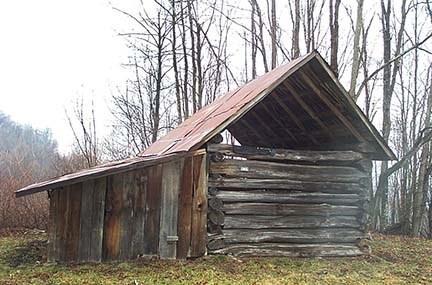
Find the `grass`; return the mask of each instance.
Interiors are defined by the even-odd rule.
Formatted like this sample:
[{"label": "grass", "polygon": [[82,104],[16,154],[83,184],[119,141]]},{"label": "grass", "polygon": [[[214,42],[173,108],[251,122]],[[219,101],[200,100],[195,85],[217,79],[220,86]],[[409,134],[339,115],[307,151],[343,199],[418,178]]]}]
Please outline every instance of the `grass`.
[{"label": "grass", "polygon": [[372,245],[373,255],[357,258],[311,259],[283,258],[240,259],[223,256],[210,256],[200,259],[183,261],[140,260],[130,262],[97,264],[65,265],[46,264],[46,234],[39,231],[19,231],[0,235],[0,284],[411,284],[432,284],[432,241],[394,236],[373,235]]}]

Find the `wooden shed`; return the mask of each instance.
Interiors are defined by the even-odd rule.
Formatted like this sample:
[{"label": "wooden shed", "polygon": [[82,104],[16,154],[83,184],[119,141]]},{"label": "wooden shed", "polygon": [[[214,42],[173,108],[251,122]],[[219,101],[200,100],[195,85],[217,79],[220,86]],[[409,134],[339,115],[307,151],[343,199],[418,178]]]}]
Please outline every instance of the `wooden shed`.
[{"label": "wooden shed", "polygon": [[[371,183],[371,160],[388,160],[396,158],[378,132],[348,95],[321,56],[316,51],[271,71],[231,92],[202,109],[136,157],[99,166],[28,186],[16,192],[17,197],[48,190],[50,201],[49,241],[48,257],[50,261],[73,262],[124,260],[145,256],[164,258],[179,258],[198,257],[208,254],[230,254],[244,256],[357,256],[369,251],[363,242]],[[239,145],[221,144],[220,134],[227,130],[237,141]]]}]

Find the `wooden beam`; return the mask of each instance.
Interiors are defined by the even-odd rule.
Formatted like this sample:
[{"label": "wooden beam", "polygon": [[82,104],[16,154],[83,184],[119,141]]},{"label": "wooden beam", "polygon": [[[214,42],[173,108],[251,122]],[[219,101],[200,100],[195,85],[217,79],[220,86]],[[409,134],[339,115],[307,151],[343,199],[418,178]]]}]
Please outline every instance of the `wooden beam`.
[{"label": "wooden beam", "polygon": [[[263,139],[256,129],[251,124],[250,125],[248,121],[243,118],[238,121],[237,124],[239,123],[243,125],[248,130],[256,137],[257,141],[258,142],[263,145],[265,145],[267,142],[263,140]],[[269,144],[272,146],[273,148],[273,144]]]},{"label": "wooden beam", "polygon": [[359,222],[355,216],[309,216],[311,215],[303,216],[271,216],[249,215],[227,215],[224,219],[224,229],[264,229],[271,228],[275,229],[298,228],[360,228],[361,226]]},{"label": "wooden beam", "polygon": [[319,145],[318,141],[312,136],[309,134],[303,124],[291,110],[279,97],[274,91],[273,93],[271,93],[272,98],[274,98],[276,102],[280,105],[293,121],[297,126],[298,128],[302,130],[304,134],[308,136],[315,145]]},{"label": "wooden beam", "polygon": [[358,205],[365,201],[365,197],[355,193],[351,194],[337,194],[314,192],[300,192],[284,191],[264,192],[260,190],[236,191],[223,190],[218,192],[216,198],[220,199],[222,203],[243,202],[270,203],[308,204],[312,203],[315,204],[344,205]]},{"label": "wooden beam", "polygon": [[268,257],[276,256],[283,257],[314,257],[318,256],[329,257],[339,257],[346,256],[344,257],[358,256],[364,254],[357,245],[353,244],[308,244],[278,243],[256,243],[252,244],[233,244],[218,250],[211,251],[212,254],[232,254],[235,256],[252,257],[256,256],[263,257],[267,256]]},{"label": "wooden beam", "polygon": [[262,121],[262,118],[259,117],[254,110],[252,110],[248,113],[250,114],[254,117],[263,128],[270,134],[279,141],[280,136],[275,133],[269,126]]},{"label": "wooden beam", "polygon": [[358,216],[364,211],[356,206],[346,206],[322,204],[290,204],[268,203],[225,203],[223,209],[226,215],[233,215],[237,214],[246,215],[280,216],[304,216],[308,215],[315,216]]},{"label": "wooden beam", "polygon": [[356,138],[358,140],[361,142],[366,142],[365,138],[361,135],[351,123],[342,113],[326,96],[322,94],[320,88],[309,78],[307,74],[304,73],[304,71],[300,70],[298,72],[302,78],[321,100],[325,104],[326,104],[329,109],[333,111],[338,118]]},{"label": "wooden beam", "polygon": [[284,84],[287,88],[289,93],[300,105],[308,114],[324,131],[329,137],[334,137],[329,129],[319,117],[315,112],[315,111],[311,109],[307,103],[302,99],[300,95],[298,95],[296,89],[287,81],[288,80],[284,81]]},{"label": "wooden beam", "polygon": [[263,101],[260,106],[261,106],[266,113],[268,115],[282,128],[284,132],[288,134],[288,136],[292,138],[293,141],[298,142],[297,138],[286,128],[288,127],[284,125],[280,119],[275,116],[274,112],[271,112]]},{"label": "wooden beam", "polygon": [[358,183],[323,182],[304,181],[280,178],[275,179],[273,178],[250,178],[246,179],[242,178],[213,178],[209,177],[209,183],[210,189],[213,193],[221,191],[220,189],[241,189],[245,191],[250,190],[257,189],[284,190],[293,190],[305,192],[337,193],[360,193],[365,196],[367,185],[361,185]]},{"label": "wooden beam", "polygon": [[236,146],[225,144],[209,144],[206,149],[210,152],[218,152],[226,155],[233,156],[244,157],[249,159],[272,160],[306,161],[309,162],[332,161],[347,161],[352,162],[364,159],[366,156],[359,152],[351,151],[319,151],[299,150],[277,149],[257,147],[240,146]]},{"label": "wooden beam", "polygon": [[210,164],[210,172],[213,174],[219,174],[226,177],[239,178],[279,178],[292,179],[294,180],[322,182],[351,182],[358,183],[363,178],[368,177],[367,174],[353,167],[341,166],[329,166],[307,165],[289,164],[273,162],[250,160],[241,160],[227,159],[220,162]]}]

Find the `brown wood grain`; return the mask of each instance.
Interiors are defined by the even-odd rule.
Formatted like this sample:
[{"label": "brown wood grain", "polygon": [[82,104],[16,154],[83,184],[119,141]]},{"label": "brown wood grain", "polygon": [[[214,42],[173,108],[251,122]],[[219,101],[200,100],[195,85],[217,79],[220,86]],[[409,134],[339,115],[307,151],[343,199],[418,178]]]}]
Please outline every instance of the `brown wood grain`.
[{"label": "brown wood grain", "polygon": [[140,170],[136,170],[135,181],[134,193],[133,200],[133,211],[132,226],[131,249],[131,258],[135,258],[144,254],[144,226],[146,210],[145,207],[147,197],[148,181],[148,167]]},{"label": "brown wood grain", "polygon": [[122,182],[122,206],[120,212],[120,237],[119,260],[126,260],[130,258],[131,250],[131,244],[133,221],[134,218],[133,213],[133,203],[134,193],[136,190],[137,186],[135,182],[135,171],[130,171],[123,173]]},{"label": "brown wood grain", "polygon": [[162,171],[162,166],[160,163],[159,165],[153,166],[148,169],[149,173],[148,190],[146,204],[146,212],[144,226],[144,255],[158,255],[159,251],[159,233],[160,213],[161,193]]},{"label": "brown wood grain", "polygon": [[56,188],[50,191],[50,205],[49,212],[48,235],[48,239],[47,258],[48,262],[55,262],[58,258],[58,238],[57,234],[58,216],[59,212],[58,208],[59,198],[59,192]]},{"label": "brown wood grain", "polygon": [[207,220],[207,182],[208,178],[207,171],[207,155],[200,155],[193,157],[193,169],[194,189],[193,196],[192,217],[191,240],[191,248],[190,257],[199,257],[204,255],[206,251],[206,236],[207,228],[206,230]]},{"label": "brown wood grain", "polygon": [[66,244],[65,261],[69,261],[71,262],[78,261],[78,251],[80,235],[80,219],[81,201],[82,187],[82,183],[78,183],[70,186],[68,190],[69,192],[68,202],[69,206],[68,207],[69,209],[67,219],[68,219],[68,223],[66,235]]},{"label": "brown wood grain", "polygon": [[66,246],[67,234],[69,219],[68,220],[69,214],[69,202],[68,204],[69,196],[69,185],[63,189],[59,189],[58,194],[58,205],[57,209],[56,230],[57,250],[56,257],[56,261],[65,261],[66,251]]},{"label": "brown wood grain", "polygon": [[102,261],[103,249],[103,240],[104,226],[105,210],[105,206],[107,187],[107,177],[103,177],[95,180],[94,184],[94,188],[92,200],[92,218],[91,244],[89,257],[89,261],[98,262]]},{"label": "brown wood grain", "polygon": [[116,260],[119,258],[120,248],[121,224],[121,214],[122,204],[123,174],[116,174],[108,177],[108,184],[106,196],[105,209],[104,234],[103,245],[103,260]]},{"label": "brown wood grain", "polygon": [[91,250],[91,236],[93,225],[92,226],[93,204],[94,180],[90,180],[82,183],[81,207],[80,218],[80,234],[78,250],[78,261],[88,261],[90,256]]},{"label": "brown wood grain", "polygon": [[190,249],[191,237],[192,206],[193,182],[193,157],[186,157],[184,162],[182,174],[181,179],[181,184],[179,194],[178,221],[178,227],[177,258],[180,259],[185,259]]}]

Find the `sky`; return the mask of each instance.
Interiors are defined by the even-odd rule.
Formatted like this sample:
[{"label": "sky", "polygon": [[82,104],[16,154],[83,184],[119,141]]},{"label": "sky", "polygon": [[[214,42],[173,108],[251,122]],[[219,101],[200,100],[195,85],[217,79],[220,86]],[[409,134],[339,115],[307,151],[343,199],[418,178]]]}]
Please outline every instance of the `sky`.
[{"label": "sky", "polygon": [[[96,106],[97,125],[99,137],[105,136],[110,129],[111,121],[109,107],[111,94],[123,89],[130,72],[121,65],[127,63],[130,52],[123,38],[118,33],[133,29],[133,22],[127,17],[116,11],[112,7],[125,11],[137,11],[140,2],[136,0],[76,0],[72,1],[60,0],[0,0],[0,110],[10,116],[12,120],[41,129],[49,128],[58,142],[60,151],[66,153],[71,150],[73,136],[67,121],[65,110],[71,111],[77,99],[81,97],[89,103],[93,100]],[[372,48],[371,53],[380,52],[379,21],[375,20],[378,25],[373,25],[371,37],[367,44]],[[279,20],[281,25],[289,25],[289,20],[283,17]],[[341,81],[347,88],[348,82],[343,75]],[[146,9],[152,8],[148,1],[144,0]],[[399,6],[399,1],[395,1],[395,7]],[[365,11],[369,11],[372,7],[366,7]],[[375,121],[375,125],[379,128],[380,124]],[[233,50],[235,54],[243,53]],[[282,2],[285,8],[287,2]],[[242,55],[238,60],[244,60]],[[372,17],[366,12],[367,17]],[[349,70],[345,73],[349,76]]]},{"label": "sky", "polygon": [[41,129],[50,128],[59,144],[59,151],[68,152],[73,142],[73,137],[68,125],[64,109],[71,110],[77,98],[82,97],[86,100],[94,100],[96,104],[96,114],[99,129],[103,131],[110,122],[109,111],[107,105],[113,92],[124,83],[127,77],[127,70],[121,65],[127,61],[128,51],[124,40],[116,33],[130,23],[128,19],[112,9],[113,4],[104,0],[76,0],[72,1],[58,0],[15,0],[0,2],[0,110],[19,123],[28,124]]}]

